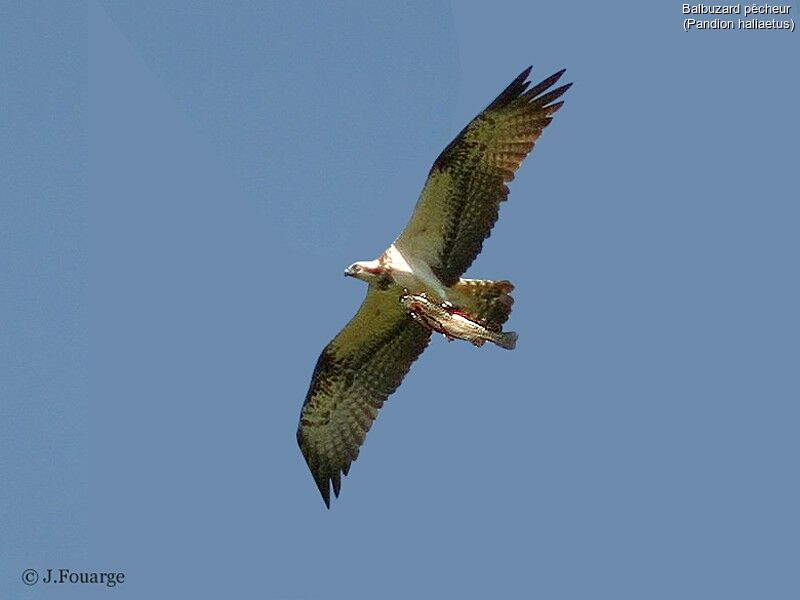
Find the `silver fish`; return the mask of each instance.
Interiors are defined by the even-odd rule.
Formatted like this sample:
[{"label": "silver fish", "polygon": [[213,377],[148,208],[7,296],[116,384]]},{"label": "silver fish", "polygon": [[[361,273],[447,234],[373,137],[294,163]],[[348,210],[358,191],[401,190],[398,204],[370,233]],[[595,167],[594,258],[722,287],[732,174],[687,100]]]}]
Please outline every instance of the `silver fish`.
[{"label": "silver fish", "polygon": [[438,303],[430,299],[425,293],[419,294],[406,293],[400,297],[400,302],[413,318],[429,329],[443,334],[448,340],[461,339],[469,342],[478,347],[488,341],[506,349],[514,349],[518,336],[516,332],[506,332],[489,330],[485,325],[468,314],[461,311],[448,303]]}]

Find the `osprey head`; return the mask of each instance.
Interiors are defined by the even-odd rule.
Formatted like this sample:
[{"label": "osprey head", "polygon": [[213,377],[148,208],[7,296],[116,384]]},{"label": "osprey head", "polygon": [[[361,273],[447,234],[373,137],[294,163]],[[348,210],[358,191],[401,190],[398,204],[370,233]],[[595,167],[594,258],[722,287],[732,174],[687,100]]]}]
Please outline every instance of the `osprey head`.
[{"label": "osprey head", "polygon": [[370,261],[360,261],[352,264],[344,271],[344,275],[357,278],[368,283],[375,283],[385,274],[385,270],[378,259]]}]

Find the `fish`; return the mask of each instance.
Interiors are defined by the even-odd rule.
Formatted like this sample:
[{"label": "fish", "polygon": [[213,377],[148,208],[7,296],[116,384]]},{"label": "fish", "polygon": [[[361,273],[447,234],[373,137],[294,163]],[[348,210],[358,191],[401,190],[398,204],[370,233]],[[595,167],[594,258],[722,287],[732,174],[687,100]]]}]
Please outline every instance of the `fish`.
[{"label": "fish", "polygon": [[503,332],[490,329],[481,321],[458,309],[449,302],[437,302],[428,297],[426,293],[415,294],[405,293],[399,298],[400,302],[411,317],[430,330],[443,334],[448,341],[459,339],[468,341],[478,348],[488,341],[508,350],[514,349],[519,335],[515,332]]}]

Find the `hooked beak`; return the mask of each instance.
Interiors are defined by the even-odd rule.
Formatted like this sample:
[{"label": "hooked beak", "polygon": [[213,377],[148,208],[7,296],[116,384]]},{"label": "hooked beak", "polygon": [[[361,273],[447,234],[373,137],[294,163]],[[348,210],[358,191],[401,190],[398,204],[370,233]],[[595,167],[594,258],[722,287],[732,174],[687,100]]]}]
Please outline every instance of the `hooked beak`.
[{"label": "hooked beak", "polygon": [[344,270],[344,276],[348,277],[355,277],[355,271],[352,265]]}]

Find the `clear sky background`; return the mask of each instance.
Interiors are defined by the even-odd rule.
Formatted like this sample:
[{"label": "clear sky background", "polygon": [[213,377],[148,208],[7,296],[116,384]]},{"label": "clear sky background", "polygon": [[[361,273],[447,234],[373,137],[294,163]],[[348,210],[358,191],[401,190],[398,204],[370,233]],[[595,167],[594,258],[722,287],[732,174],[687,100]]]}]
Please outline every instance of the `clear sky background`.
[{"label": "clear sky background", "polygon": [[[800,393],[798,127],[800,33],[769,31],[682,31],[681,2],[524,2],[483,3],[165,3],[159,2],[7,3],[0,21],[0,159],[0,597],[5,598],[158,598],[373,599],[441,598],[786,599],[799,597]],[[405,224],[433,159],[468,120],[530,63],[538,80],[565,66],[574,88],[513,183],[497,227],[469,275],[513,280],[517,302],[509,324],[521,336],[515,352],[435,340],[382,411],[330,512],[326,510],[294,440],[298,415],[318,353],[355,311],[365,291],[361,283],[341,277],[345,265],[378,256]],[[112,593],[73,585],[22,585],[26,568],[125,572],[128,580]]]}]

